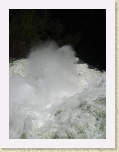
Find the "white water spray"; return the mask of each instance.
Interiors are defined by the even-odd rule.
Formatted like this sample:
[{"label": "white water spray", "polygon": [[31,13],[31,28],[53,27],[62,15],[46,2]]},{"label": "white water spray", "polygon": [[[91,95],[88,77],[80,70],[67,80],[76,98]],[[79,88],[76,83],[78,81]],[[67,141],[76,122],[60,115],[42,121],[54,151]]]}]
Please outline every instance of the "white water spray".
[{"label": "white water spray", "polygon": [[69,46],[58,47],[54,42],[49,42],[42,45],[38,46],[32,49],[28,59],[24,59],[16,61],[10,64],[10,126],[10,138],[39,138],[43,139],[60,138],[105,138],[105,102],[106,95],[105,88],[105,73],[102,73],[93,69],[88,69],[88,66],[85,64],[76,64],[77,58],[75,57],[75,53],[73,49]]}]

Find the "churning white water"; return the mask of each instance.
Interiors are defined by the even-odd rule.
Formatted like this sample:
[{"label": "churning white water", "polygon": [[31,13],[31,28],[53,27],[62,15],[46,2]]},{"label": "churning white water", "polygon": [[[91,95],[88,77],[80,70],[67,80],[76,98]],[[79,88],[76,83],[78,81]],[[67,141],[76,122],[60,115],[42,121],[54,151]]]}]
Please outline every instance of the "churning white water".
[{"label": "churning white water", "polygon": [[10,98],[9,105],[10,110],[9,117],[9,137],[16,139],[22,138],[31,139],[99,139],[106,138],[106,72],[101,73],[100,71],[93,69],[89,69],[87,64],[85,64],[79,60],[78,63],[73,49],[69,46],[58,47],[54,42],[49,42],[44,45],[36,47],[32,49],[28,59],[23,59],[14,61],[10,63],[10,71],[9,100]]}]

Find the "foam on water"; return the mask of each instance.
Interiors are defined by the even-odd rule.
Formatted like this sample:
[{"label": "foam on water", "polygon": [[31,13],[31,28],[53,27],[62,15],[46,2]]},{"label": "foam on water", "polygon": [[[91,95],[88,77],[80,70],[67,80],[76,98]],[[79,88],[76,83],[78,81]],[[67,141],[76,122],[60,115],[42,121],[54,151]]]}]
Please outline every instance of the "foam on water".
[{"label": "foam on water", "polygon": [[12,63],[10,63],[10,86],[9,90],[10,94],[10,113],[9,120],[10,130],[9,134],[10,138],[25,138],[38,139],[36,138],[47,139],[57,138],[64,139],[75,138],[79,139],[90,138],[106,138],[106,72],[102,73],[98,71],[93,69],[89,69],[87,64],[82,63],[76,64],[77,60],[74,50],[69,46],[58,47],[54,42],[49,42],[42,45],[38,46],[32,49],[28,59],[23,59],[15,61]]}]

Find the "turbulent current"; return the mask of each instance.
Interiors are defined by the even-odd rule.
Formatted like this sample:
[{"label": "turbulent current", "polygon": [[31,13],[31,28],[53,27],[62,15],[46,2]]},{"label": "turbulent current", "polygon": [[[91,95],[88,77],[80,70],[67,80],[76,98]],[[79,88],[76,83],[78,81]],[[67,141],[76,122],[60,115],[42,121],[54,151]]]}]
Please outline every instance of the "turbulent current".
[{"label": "turbulent current", "polygon": [[88,65],[84,63],[79,59],[75,57],[75,52],[71,47],[67,45],[62,47],[58,47],[54,42],[48,42],[43,45],[37,46],[32,49],[27,59],[22,59],[10,62],[9,83],[9,138],[16,139],[106,139],[106,72],[101,72],[93,68],[91,69]]}]

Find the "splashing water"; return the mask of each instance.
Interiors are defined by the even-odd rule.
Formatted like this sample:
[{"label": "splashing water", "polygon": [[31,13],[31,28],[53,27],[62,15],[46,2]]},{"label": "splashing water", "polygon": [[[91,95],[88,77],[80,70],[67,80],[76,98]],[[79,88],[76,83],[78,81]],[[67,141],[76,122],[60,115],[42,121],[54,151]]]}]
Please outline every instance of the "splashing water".
[{"label": "splashing water", "polygon": [[77,59],[74,51],[70,46],[64,46],[60,48],[53,42],[49,42],[44,45],[38,46],[32,49],[28,59],[23,59],[15,61],[10,64],[10,80],[9,95],[10,102],[9,106],[10,110],[9,117],[9,124],[10,128],[9,133],[9,137],[15,139],[23,138],[30,139],[91,139],[106,138],[106,72],[101,73],[101,72],[94,69],[89,69],[87,64],[81,62],[77,63]]}]

